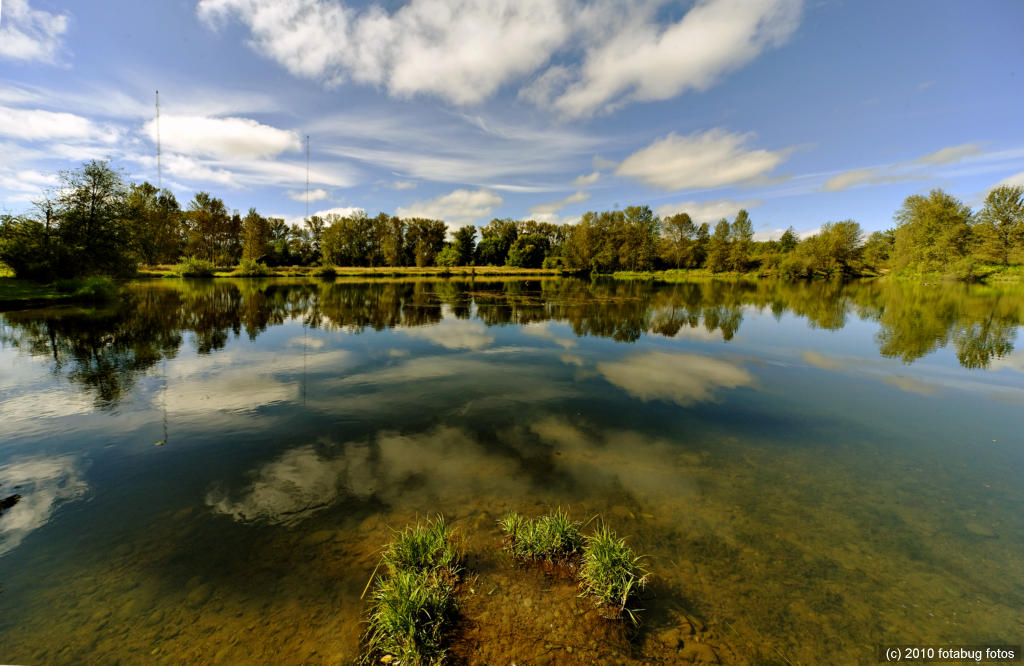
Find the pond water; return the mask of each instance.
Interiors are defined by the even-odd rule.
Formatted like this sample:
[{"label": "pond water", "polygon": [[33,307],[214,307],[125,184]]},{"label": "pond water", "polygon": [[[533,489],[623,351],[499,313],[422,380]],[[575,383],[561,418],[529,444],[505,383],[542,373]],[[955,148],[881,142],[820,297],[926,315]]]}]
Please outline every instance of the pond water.
[{"label": "pond water", "polygon": [[[1024,289],[884,283],[701,282],[678,284],[548,279],[543,280],[322,282],[277,280],[155,281],[132,284],[119,302],[93,309],[74,306],[0,314],[0,499],[20,495],[0,516],[0,661],[7,663],[349,663],[359,657],[363,590],[392,529],[442,512],[466,536],[472,571],[451,653],[455,661],[502,663],[679,662],[712,653],[724,663],[871,663],[878,643],[1021,644],[1024,625],[1024,353],[1013,350],[1024,315]],[[654,579],[643,601],[643,625],[633,636],[596,617],[569,582],[514,566],[501,555],[497,519],[508,509],[535,516],[558,505],[584,520],[598,514],[648,560]]]}]

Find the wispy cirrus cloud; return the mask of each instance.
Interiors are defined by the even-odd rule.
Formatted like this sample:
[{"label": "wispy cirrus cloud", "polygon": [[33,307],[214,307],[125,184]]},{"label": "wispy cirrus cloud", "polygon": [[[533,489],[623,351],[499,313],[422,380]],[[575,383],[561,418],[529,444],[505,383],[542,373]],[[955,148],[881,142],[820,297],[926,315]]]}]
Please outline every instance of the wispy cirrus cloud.
[{"label": "wispy cirrus cloud", "polygon": [[960,162],[967,158],[978,156],[982,154],[981,146],[975,142],[942,148],[936,151],[911,160],[887,165],[855,169],[838,174],[828,179],[821,188],[826,191],[839,191],[859,186],[883,184],[928,179],[932,174],[926,168],[946,166]]}]

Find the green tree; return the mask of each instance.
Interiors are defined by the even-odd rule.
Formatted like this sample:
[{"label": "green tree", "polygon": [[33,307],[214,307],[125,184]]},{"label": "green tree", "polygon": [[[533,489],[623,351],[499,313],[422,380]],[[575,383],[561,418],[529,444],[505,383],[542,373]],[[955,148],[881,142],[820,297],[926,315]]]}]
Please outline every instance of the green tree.
[{"label": "green tree", "polygon": [[978,216],[975,231],[978,243],[977,252],[982,258],[995,263],[1007,265],[1018,250],[1024,249],[1024,187],[1003,185],[990,191]]},{"label": "green tree", "polygon": [[473,263],[475,247],[475,239],[477,231],[475,225],[467,225],[457,230],[454,235],[454,245],[458,253],[458,265],[463,266],[469,265]]},{"label": "green tree", "polygon": [[865,263],[872,268],[878,268],[887,265],[890,259],[893,249],[895,241],[895,232],[892,228],[887,230],[872,232],[864,244],[862,256]]},{"label": "green tree", "polygon": [[388,220],[382,245],[382,251],[385,265],[392,266],[401,266],[406,265],[405,258],[405,231],[406,225],[400,218],[393,216]]},{"label": "green tree", "polygon": [[529,268],[541,268],[546,254],[548,240],[539,234],[520,235],[513,244],[509,252],[507,261],[510,266]]},{"label": "green tree", "polygon": [[961,201],[939,189],[934,189],[927,195],[913,195],[907,198],[895,216],[897,222],[892,259],[895,269],[909,268],[924,270],[939,270],[950,267],[968,254],[971,243],[971,209]]},{"label": "green tree", "polygon": [[267,219],[260,215],[255,208],[250,208],[243,221],[243,258],[254,262],[262,259],[269,253],[270,237],[270,225]]},{"label": "green tree", "polygon": [[731,244],[728,262],[733,269],[739,271],[746,271],[749,267],[753,245],[753,227],[746,209],[740,209],[730,229]]},{"label": "green tree", "polygon": [[222,200],[211,195],[207,192],[198,192],[190,203],[185,215],[186,222],[187,254],[216,263],[224,260],[227,253],[226,241],[232,224],[232,220]]},{"label": "green tree", "polygon": [[437,255],[435,261],[437,266],[448,267],[453,267],[461,265],[460,261],[461,255],[460,250],[456,243],[447,243]]},{"label": "green tree", "polygon": [[648,270],[653,268],[654,260],[656,256],[660,234],[660,221],[648,206],[629,206],[622,212],[619,229],[618,266],[630,270]]},{"label": "green tree", "polygon": [[519,226],[516,221],[509,219],[501,219],[495,218],[480,230],[482,240],[481,245],[487,243],[485,251],[481,253],[479,264],[504,265],[512,245],[515,241],[519,234]]},{"label": "green tree", "polygon": [[790,225],[779,239],[777,243],[778,250],[783,253],[788,253],[795,250],[799,242],[799,237],[794,228]]},{"label": "green tree", "polygon": [[434,265],[436,257],[444,245],[447,232],[447,226],[443,221],[420,218],[406,219],[406,251],[412,255],[409,265],[424,266]]},{"label": "green tree", "polygon": [[181,211],[175,196],[168,190],[159,190],[147,181],[140,185],[130,184],[123,217],[131,239],[131,247],[138,260],[148,264],[170,263],[178,260],[182,248],[181,227]]},{"label": "green tree", "polygon": [[694,267],[694,251],[698,228],[687,213],[683,212],[664,219],[662,223],[663,236],[661,254],[663,262],[667,265],[677,268]]},{"label": "green tree", "polygon": [[716,225],[709,242],[707,260],[707,268],[713,272],[720,272],[728,269],[730,264],[730,234],[731,236],[730,224],[726,218],[722,218]]},{"label": "green tree", "polygon": [[75,275],[102,274],[120,275],[133,272],[136,266],[131,253],[131,235],[123,221],[127,190],[120,172],[110,167],[108,162],[94,160],[85,163],[79,169],[59,172],[60,182],[56,199],[57,241],[56,271],[58,275],[70,277]]},{"label": "green tree", "polygon": [[321,216],[314,215],[304,221],[310,239],[313,261],[319,261],[322,253],[322,241],[325,225],[325,221]]}]

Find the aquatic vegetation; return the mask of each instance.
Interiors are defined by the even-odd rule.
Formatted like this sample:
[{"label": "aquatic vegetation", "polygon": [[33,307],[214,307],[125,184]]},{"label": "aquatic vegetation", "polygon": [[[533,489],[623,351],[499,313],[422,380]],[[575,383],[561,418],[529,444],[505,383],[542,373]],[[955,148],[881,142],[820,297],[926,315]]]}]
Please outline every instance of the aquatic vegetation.
[{"label": "aquatic vegetation", "polygon": [[334,278],[338,275],[337,270],[333,265],[325,265],[315,269],[313,273],[316,277],[325,278]]},{"label": "aquatic vegetation", "polygon": [[527,519],[514,512],[509,512],[498,523],[506,534],[504,548],[517,559],[533,561],[544,560],[552,563],[567,564],[578,555],[583,545],[583,539],[580,532],[581,523],[570,519],[561,508],[557,508],[554,512],[532,519]]},{"label": "aquatic vegetation", "polygon": [[366,637],[365,663],[374,663],[379,655],[389,655],[403,664],[436,663],[444,658],[443,633],[456,608],[453,583],[431,569],[421,570],[401,570],[381,578],[374,590]]},{"label": "aquatic vegetation", "polygon": [[82,279],[65,279],[56,281],[54,285],[59,292],[69,294],[75,299],[91,301],[102,301],[111,300],[117,296],[119,290],[117,285],[112,279],[104,277],[90,277]]},{"label": "aquatic vegetation", "polygon": [[637,556],[624,540],[617,537],[615,533],[602,523],[595,530],[594,534],[586,537],[579,574],[581,596],[591,596],[600,603],[608,606],[628,615],[634,624],[638,622],[638,609],[632,609],[627,606],[646,585],[651,574],[641,564],[642,556]]},{"label": "aquatic vegetation", "polygon": [[376,581],[368,614],[363,663],[372,663],[379,657],[387,657],[404,664],[439,663],[445,655],[444,634],[457,608],[455,588],[463,568],[464,550],[458,535],[450,529],[442,516],[395,533],[396,537],[383,551],[381,561],[385,571]]}]

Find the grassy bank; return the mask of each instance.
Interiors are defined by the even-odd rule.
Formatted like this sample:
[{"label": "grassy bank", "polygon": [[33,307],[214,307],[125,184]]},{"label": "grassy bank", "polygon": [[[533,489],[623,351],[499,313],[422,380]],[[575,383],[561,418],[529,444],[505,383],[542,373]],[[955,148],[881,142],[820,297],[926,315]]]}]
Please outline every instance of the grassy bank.
[{"label": "grassy bank", "polygon": [[[970,275],[960,275],[935,271],[866,272],[845,277],[859,279],[885,277],[909,282],[932,283],[951,281],[979,282],[986,284],[1024,283],[1024,265],[997,265],[979,264],[971,269]],[[757,270],[746,272],[731,271],[713,272],[707,269],[672,269],[663,271],[619,271],[612,274],[613,278],[619,280],[652,281],[669,283],[705,280],[755,279],[807,279],[805,278],[792,278],[768,271]],[[830,279],[820,275],[809,279]]]},{"label": "grassy bank", "polygon": [[[291,266],[287,267],[268,267],[266,274],[259,277],[322,277],[321,273],[328,272],[332,268],[336,277],[359,277],[364,278],[387,277],[463,277],[481,276],[485,277],[498,276],[558,276],[566,274],[562,269],[532,269],[503,266],[421,267],[334,267],[312,266]],[[179,277],[179,265],[155,265],[141,267],[138,273],[139,277]],[[213,268],[211,277],[245,277],[238,266],[222,266]]]}]

